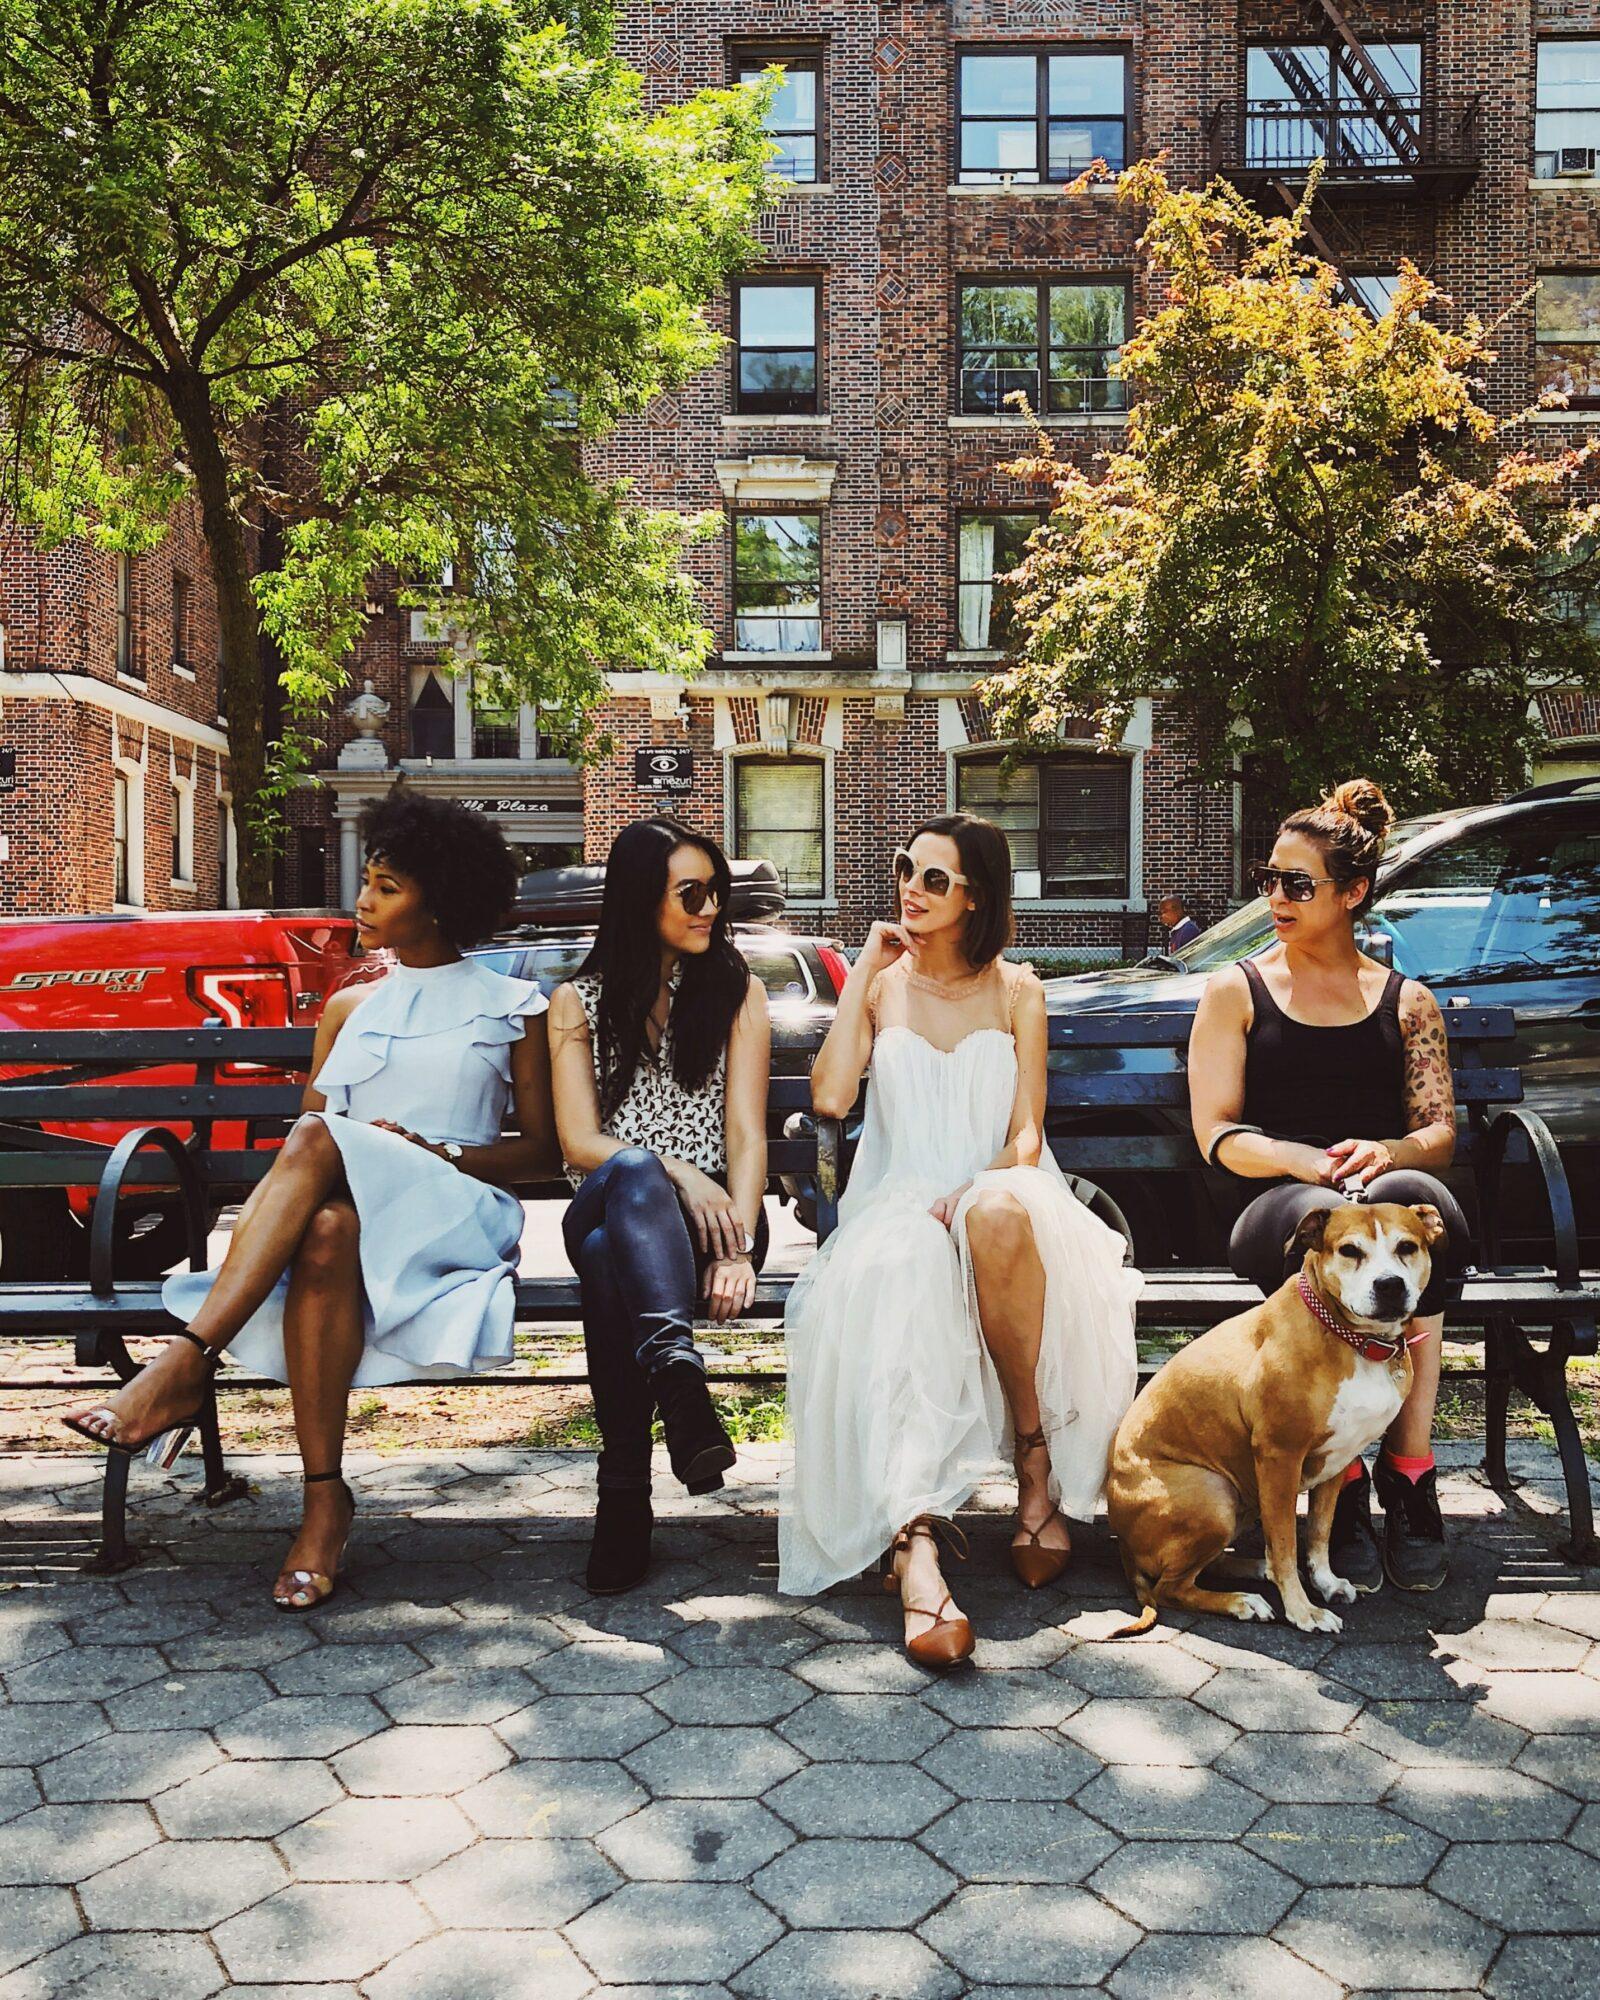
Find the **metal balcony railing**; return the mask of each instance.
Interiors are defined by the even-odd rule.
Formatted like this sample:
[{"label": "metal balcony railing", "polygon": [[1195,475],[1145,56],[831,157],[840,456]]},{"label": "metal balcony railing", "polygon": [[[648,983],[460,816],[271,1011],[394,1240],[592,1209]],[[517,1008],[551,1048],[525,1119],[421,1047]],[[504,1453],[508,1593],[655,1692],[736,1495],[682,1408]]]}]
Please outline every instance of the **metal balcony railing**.
[{"label": "metal balcony railing", "polygon": [[1351,99],[1309,104],[1293,98],[1247,100],[1239,106],[1218,105],[1210,122],[1213,171],[1247,188],[1273,183],[1303,183],[1316,161],[1326,162],[1321,188],[1325,195],[1455,198],[1475,180],[1481,161],[1478,98],[1446,99],[1423,93],[1391,95],[1379,109]]}]

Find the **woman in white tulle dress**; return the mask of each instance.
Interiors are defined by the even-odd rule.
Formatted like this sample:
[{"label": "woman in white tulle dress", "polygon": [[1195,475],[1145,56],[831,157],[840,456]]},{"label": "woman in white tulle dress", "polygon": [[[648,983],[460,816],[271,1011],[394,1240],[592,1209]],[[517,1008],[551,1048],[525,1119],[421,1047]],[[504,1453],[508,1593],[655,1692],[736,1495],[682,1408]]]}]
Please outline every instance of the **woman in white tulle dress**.
[{"label": "woman in white tulle dress", "polygon": [[1136,1388],[1134,1309],[1140,1278],[1124,1264],[1124,1242],[1075,1199],[1043,1140],[1048,1040],[1043,990],[1032,970],[1000,958],[1012,935],[1010,851],[1002,831],[987,822],[959,814],[929,821],[895,857],[901,921],[875,924],[849,978],[811,1080],[818,1113],[844,1116],[868,1070],[867,1116],[835,1231],[794,1285],[785,1319],[795,1468],[780,1497],[780,1589],[806,1595],[855,1575],[891,1546],[886,1588],[901,1593],[907,1652],[927,1666],[945,1667],[971,1656],[974,1636],[941,1575],[936,1534],[1011,1446],[1020,1490],[1011,1562],[1022,1583],[1035,1588],[1061,1575],[1071,1550],[1065,1516],[1091,1517],[1102,1487],[1111,1440]]}]

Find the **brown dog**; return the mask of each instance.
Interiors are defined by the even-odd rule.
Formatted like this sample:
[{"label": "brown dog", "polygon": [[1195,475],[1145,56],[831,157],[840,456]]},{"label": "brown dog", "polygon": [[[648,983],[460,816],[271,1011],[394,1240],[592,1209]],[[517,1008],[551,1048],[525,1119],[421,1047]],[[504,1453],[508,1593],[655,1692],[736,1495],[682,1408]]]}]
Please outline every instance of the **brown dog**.
[{"label": "brown dog", "polygon": [[1271,1620],[1271,1605],[1257,1593],[1201,1588],[1195,1579],[1228,1548],[1239,1522],[1260,1514],[1266,1543],[1265,1564],[1234,1564],[1235,1572],[1269,1576],[1280,1592],[1288,1620],[1302,1630],[1338,1631],[1342,1620],[1309,1600],[1297,1567],[1297,1498],[1310,1490],[1307,1559],[1311,1580],[1325,1601],[1353,1601],[1355,1590],[1328,1567],[1329,1535],[1344,1468],[1387,1430],[1410,1387],[1413,1371],[1403,1332],[1430,1277],[1432,1249],[1446,1233],[1439,1212],[1431,1206],[1352,1205],[1307,1214],[1288,1247],[1306,1250],[1301,1272],[1261,1304],[1207,1331],[1167,1362],[1125,1415],[1113,1444],[1107,1490],[1109,1517],[1130,1583],[1145,1611],[1131,1631],[1148,1630],[1165,1604],[1247,1620]]}]

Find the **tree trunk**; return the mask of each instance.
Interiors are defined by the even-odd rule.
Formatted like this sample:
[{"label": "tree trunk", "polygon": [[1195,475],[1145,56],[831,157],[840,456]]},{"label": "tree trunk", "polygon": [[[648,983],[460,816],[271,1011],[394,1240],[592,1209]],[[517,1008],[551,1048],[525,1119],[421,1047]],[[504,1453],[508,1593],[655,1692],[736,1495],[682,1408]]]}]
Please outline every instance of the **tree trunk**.
[{"label": "tree trunk", "polygon": [[263,907],[272,901],[273,844],[260,812],[266,768],[262,643],[244,523],[229,491],[228,468],[209,395],[201,381],[173,384],[172,401],[189,456],[216,593],[222,645],[220,705],[226,719],[237,858],[238,894],[243,907]]}]

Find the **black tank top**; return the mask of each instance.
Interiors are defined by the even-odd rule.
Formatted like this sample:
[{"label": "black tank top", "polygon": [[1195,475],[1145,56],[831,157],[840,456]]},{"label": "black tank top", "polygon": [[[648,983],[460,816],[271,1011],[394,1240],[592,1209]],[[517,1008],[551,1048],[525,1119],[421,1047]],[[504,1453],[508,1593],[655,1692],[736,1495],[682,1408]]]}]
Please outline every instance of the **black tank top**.
[{"label": "black tank top", "polygon": [[1398,1011],[1403,975],[1391,971],[1377,1006],[1361,1021],[1343,1026],[1311,1026],[1293,1020],[1276,1004],[1258,967],[1249,959],[1242,961],[1255,1004],[1247,1040],[1244,1120],[1273,1137],[1326,1146],[1345,1138],[1383,1139],[1401,1136],[1407,1131],[1404,1042]]}]

